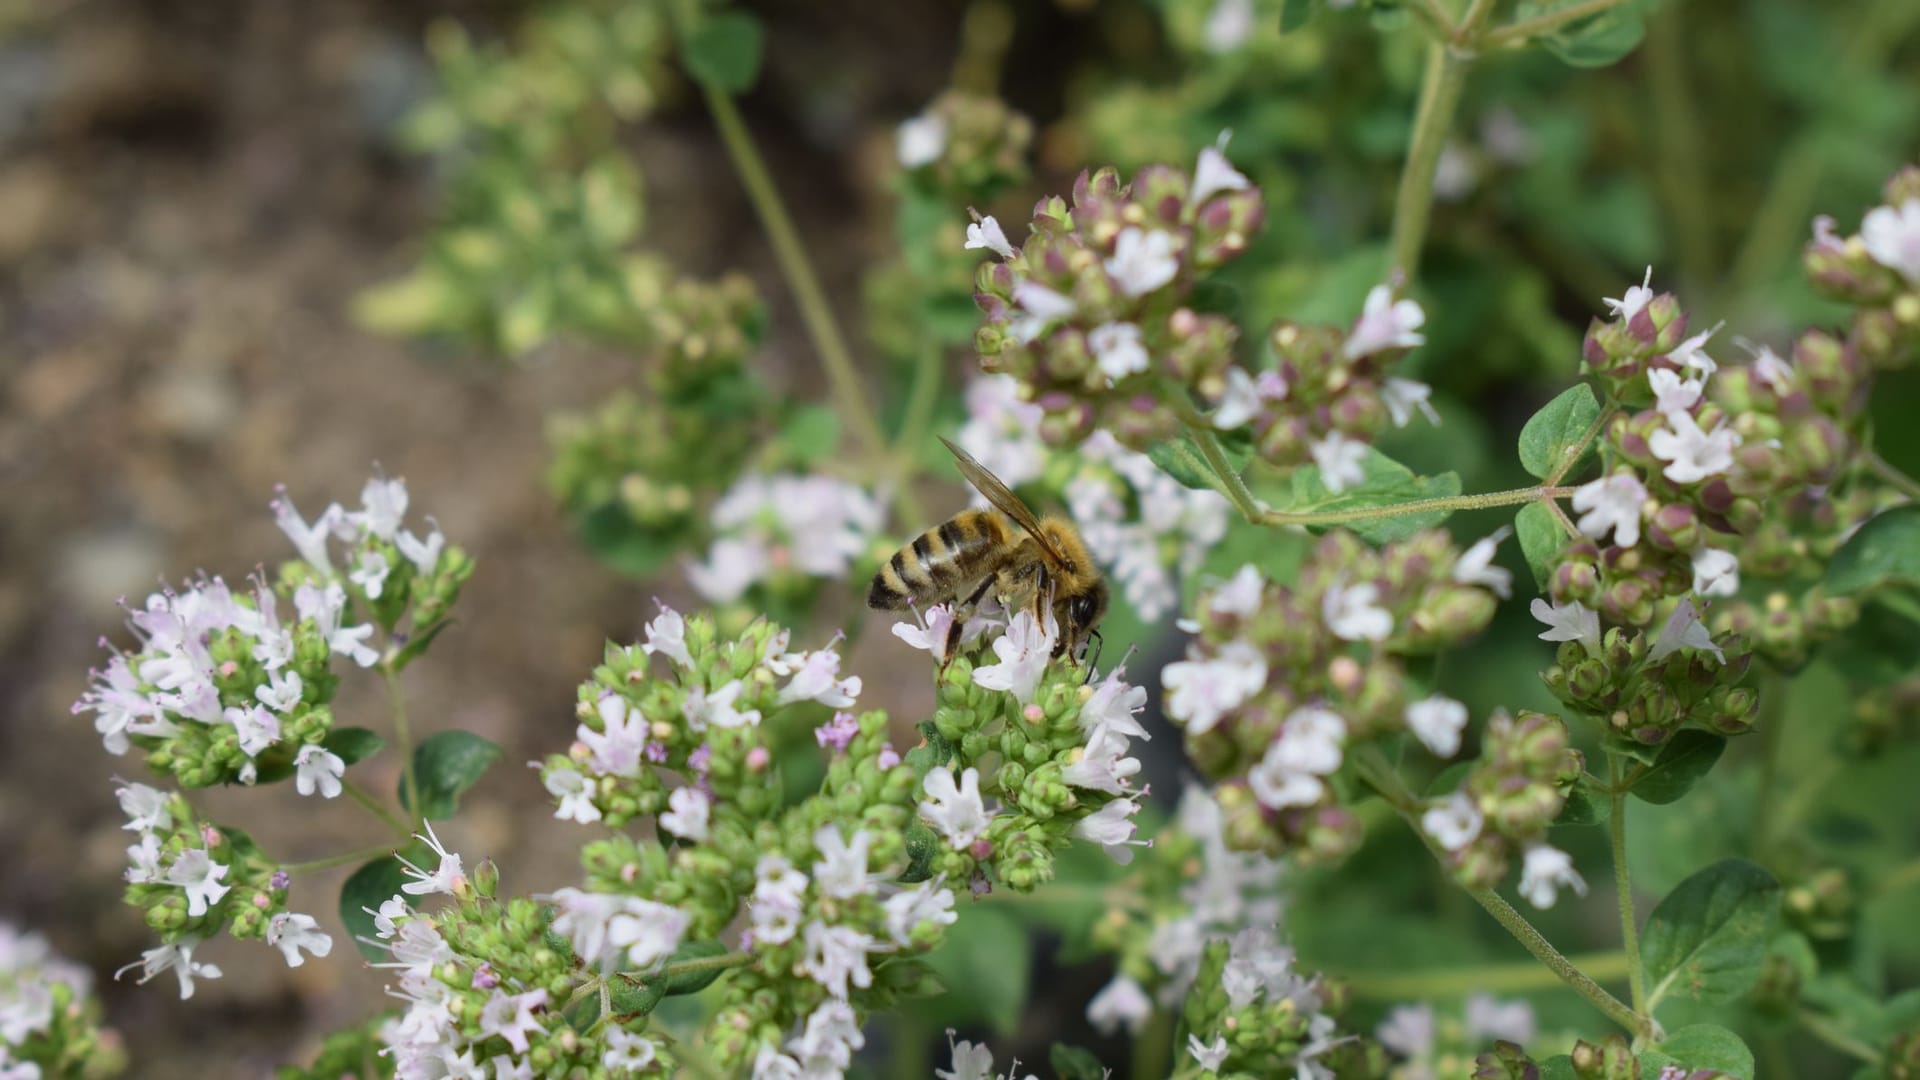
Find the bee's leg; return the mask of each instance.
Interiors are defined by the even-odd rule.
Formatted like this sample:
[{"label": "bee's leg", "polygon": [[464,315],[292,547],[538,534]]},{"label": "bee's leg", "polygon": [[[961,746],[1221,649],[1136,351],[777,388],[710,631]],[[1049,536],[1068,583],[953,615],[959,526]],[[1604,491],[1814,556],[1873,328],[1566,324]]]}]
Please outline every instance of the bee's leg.
[{"label": "bee's leg", "polygon": [[[1087,642],[1092,645],[1092,656],[1086,665],[1086,682],[1091,683],[1097,669],[1097,664],[1103,644],[1103,637],[1097,629],[1093,629],[1088,632]],[[1086,651],[1083,647],[1082,654]]]},{"label": "bee's leg", "polygon": [[953,619],[944,642],[941,665],[942,672],[950,665],[957,652],[966,622],[993,584],[995,578],[989,574],[966,599],[953,607]]}]

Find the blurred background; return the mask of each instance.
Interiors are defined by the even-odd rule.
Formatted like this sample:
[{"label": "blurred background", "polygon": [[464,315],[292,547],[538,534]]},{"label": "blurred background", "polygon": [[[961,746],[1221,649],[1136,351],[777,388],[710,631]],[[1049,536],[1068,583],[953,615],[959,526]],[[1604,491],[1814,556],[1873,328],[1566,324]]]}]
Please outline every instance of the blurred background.
[{"label": "blurred background", "polygon": [[[103,977],[152,943],[119,894],[125,844],[108,759],[86,720],[68,717],[105,636],[126,643],[119,603],[203,569],[234,580],[287,554],[266,504],[281,483],[305,506],[351,500],[376,462],[480,562],[452,629],[407,676],[417,726],[470,728],[506,746],[510,765],[565,747],[574,688],[607,640],[633,640],[657,597],[693,605],[676,550],[634,559],[581,540],[593,485],[555,465],[563,422],[636,383],[635,351],[618,331],[561,301],[578,293],[539,260],[571,257],[533,244],[496,266],[507,292],[421,285],[448,262],[448,228],[489,228],[487,140],[445,126],[520,53],[541,55],[606,93],[594,141],[644,177],[645,218],[612,238],[701,278],[744,272],[767,302],[756,364],[780,395],[824,400],[819,366],[705,109],[657,47],[609,34],[595,64],[568,65],[567,33],[648,4],[336,0],[326,5],[199,0],[0,0],[0,868],[0,918],[36,928]],[[1705,326],[1725,317],[1743,335],[1781,345],[1794,328],[1836,316],[1804,287],[1796,263],[1814,213],[1833,213],[1848,232],[1891,171],[1920,154],[1920,5],[1908,0],[1669,0],[1645,24],[1641,47],[1611,66],[1576,68],[1542,52],[1488,58],[1475,69],[1442,170],[1421,287],[1430,337],[1408,372],[1434,384],[1444,426],[1413,429],[1382,448],[1423,471],[1458,470],[1468,492],[1525,482],[1511,449],[1520,423],[1575,374],[1587,318],[1652,266]],[[1258,28],[1224,48],[1214,2],[852,0],[744,4],[766,22],[766,63],[741,103],[876,394],[893,416],[919,326],[949,350],[932,430],[950,432],[964,416],[969,274],[914,259],[912,242],[965,222],[916,223],[896,165],[895,128],[953,85],[999,97],[1033,122],[1030,161],[992,185],[1005,222],[1091,164],[1180,163],[1231,127],[1231,157],[1266,189],[1270,224],[1233,279],[1245,318],[1348,321],[1377,275],[1419,73],[1420,42],[1398,11],[1330,11],[1300,34],[1279,35],[1277,4],[1253,3]],[[227,971],[185,1005],[166,987],[101,986],[140,1076],[259,1076],[375,1008],[381,980],[340,941],[333,961],[288,970],[255,943],[221,942],[209,958]],[[1472,951],[1434,929],[1439,907],[1465,901],[1433,875],[1430,893],[1376,896],[1300,875],[1291,927],[1307,960],[1350,971]],[[575,880],[575,841],[528,770],[498,768],[446,832],[461,851],[498,860],[511,890],[540,891]],[[1106,969],[1054,958],[1061,930],[1040,919],[1027,985],[1044,988],[1024,1014],[978,999],[944,1004],[912,1046],[954,1021],[1032,1062],[1052,1037],[1087,1042],[1121,1066],[1124,1044],[1069,1036]],[[378,839],[354,808],[219,790],[200,799],[288,860],[321,857]],[[1518,605],[1471,655],[1448,660],[1447,688],[1475,708],[1548,704],[1534,674],[1547,658]],[[1912,850],[1915,809],[1904,756],[1862,771],[1850,814],[1896,851]],[[1650,852],[1642,883],[1656,895],[1718,845],[1710,789]],[[923,678],[873,633],[853,653],[870,704],[909,717],[930,699]],[[1883,454],[1910,472],[1920,469],[1920,379],[1896,372],[1876,392]],[[1605,897],[1557,913],[1550,927],[1567,952],[1613,945]],[[1894,909],[1845,924],[1894,942],[1894,985],[1913,983],[1920,946]],[[1424,857],[1404,832],[1384,826],[1346,875]],[[914,324],[886,283],[905,240],[909,272],[946,283],[913,299]],[[374,687],[349,679],[335,710],[344,723],[382,723]],[[1126,627],[1151,672],[1180,647],[1168,625]],[[1155,792],[1171,807],[1179,742],[1161,722]],[[336,880],[298,884],[293,906],[331,916]],[[568,178],[577,118],[538,168]],[[928,482],[920,500],[941,515],[962,505],[957,487]],[[1575,1001],[1540,1000],[1547,1022],[1591,1022]],[[1468,540],[1503,521],[1491,512],[1451,523]],[[820,601],[843,617],[859,608],[852,588]],[[369,787],[391,787],[393,762],[374,762]],[[548,292],[535,304],[515,289],[537,277]]]}]

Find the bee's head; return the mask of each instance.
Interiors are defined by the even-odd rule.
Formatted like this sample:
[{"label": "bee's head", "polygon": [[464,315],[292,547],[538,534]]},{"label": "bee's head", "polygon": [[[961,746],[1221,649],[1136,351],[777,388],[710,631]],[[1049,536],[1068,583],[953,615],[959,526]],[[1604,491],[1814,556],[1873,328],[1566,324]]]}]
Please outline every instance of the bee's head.
[{"label": "bee's head", "polygon": [[1072,598],[1067,605],[1067,621],[1076,640],[1082,639],[1103,618],[1109,603],[1108,587],[1104,581],[1096,581],[1090,589]]}]

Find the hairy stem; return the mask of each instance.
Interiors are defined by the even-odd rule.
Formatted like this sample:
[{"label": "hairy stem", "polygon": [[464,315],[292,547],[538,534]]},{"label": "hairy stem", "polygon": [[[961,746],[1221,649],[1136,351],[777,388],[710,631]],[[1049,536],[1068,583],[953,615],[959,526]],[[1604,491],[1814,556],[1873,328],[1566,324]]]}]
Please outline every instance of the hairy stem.
[{"label": "hairy stem", "polygon": [[[1653,1021],[1617,999],[1559,951],[1518,911],[1491,888],[1459,886],[1560,980],[1605,1015],[1637,1037],[1654,1037],[1657,1028]],[[1445,861],[1446,854],[1421,825],[1418,800],[1376,747],[1368,747],[1355,755],[1360,777],[1382,795],[1413,830],[1437,860]]]},{"label": "hairy stem", "polygon": [[399,671],[388,659],[382,662],[382,669],[388,693],[397,752],[401,755],[403,774],[402,783],[406,798],[406,808],[411,815],[411,827],[402,830],[409,834],[418,831],[424,822],[414,760],[414,749]]},{"label": "hairy stem", "polygon": [[280,868],[291,874],[298,874],[316,872],[340,866],[369,860],[393,853],[393,847],[389,845],[379,845],[309,861],[286,864]]},{"label": "hairy stem", "polygon": [[876,416],[868,401],[853,360],[818,277],[767,168],[731,96],[715,86],[702,83],[702,91],[728,155],[763,226],[806,329],[822,361],[832,393],[865,451],[898,487],[892,494],[902,515],[909,521],[921,521],[920,509],[904,481],[904,470],[886,464],[893,459]]},{"label": "hairy stem", "polygon": [[1430,512],[1469,510],[1512,505],[1543,500],[1549,501],[1570,496],[1574,489],[1570,487],[1533,486],[1525,488],[1487,493],[1437,497],[1409,501],[1382,506],[1333,511],[1297,512],[1262,510],[1259,519],[1262,523],[1278,525],[1330,525],[1383,519]]},{"label": "hairy stem", "polygon": [[341,785],[343,793],[377,817],[403,839],[411,836],[412,830],[402,818],[382,803],[370,793],[353,781],[342,778]]},{"label": "hairy stem", "polygon": [[904,463],[916,460],[926,436],[942,384],[944,351],[939,344],[930,339],[923,343],[915,359],[915,366],[901,423],[894,441],[893,459]]},{"label": "hairy stem", "polygon": [[1876,451],[1868,451],[1864,456],[1864,460],[1870,471],[1888,485],[1914,501],[1920,501],[1920,483],[1887,461]]},{"label": "hairy stem", "polygon": [[1817,1039],[1832,1048],[1868,1064],[1880,1064],[1884,1056],[1875,1049],[1842,1030],[1827,1016],[1803,1008],[1796,1015],[1797,1024]]},{"label": "hairy stem", "polygon": [[1258,522],[1265,512],[1239,473],[1227,458],[1213,430],[1203,422],[1190,421],[1186,424],[1188,432],[1209,469],[1218,482],[1216,486],[1249,522]]},{"label": "hairy stem", "polygon": [[[1559,974],[1537,963],[1491,964],[1376,974],[1361,972],[1340,973],[1339,978],[1359,996],[1376,1001],[1402,1001],[1418,999],[1462,997],[1475,992],[1520,993],[1550,988],[1560,983]],[[1615,951],[1569,956],[1567,961],[1596,979],[1622,979],[1628,974],[1627,954]]]},{"label": "hairy stem", "polygon": [[1437,42],[1428,45],[1425,70],[1408,155],[1399,183],[1392,228],[1390,274],[1402,275],[1409,282],[1416,276],[1419,258],[1427,233],[1438,163],[1457,110],[1469,59],[1449,45]]},{"label": "hairy stem", "polygon": [[1626,959],[1630,999],[1635,1012],[1643,1015],[1647,1013],[1644,979],[1638,941],[1637,922],[1626,845],[1626,803],[1625,786],[1620,783],[1620,764],[1617,755],[1608,754],[1609,775],[1612,782],[1609,827],[1611,853],[1621,926],[1623,949]]},{"label": "hairy stem", "polygon": [[1487,49],[1521,45],[1536,37],[1549,34],[1570,23],[1602,13],[1630,2],[1632,0],[1584,0],[1528,19],[1521,19],[1489,31],[1480,38],[1481,45]]}]

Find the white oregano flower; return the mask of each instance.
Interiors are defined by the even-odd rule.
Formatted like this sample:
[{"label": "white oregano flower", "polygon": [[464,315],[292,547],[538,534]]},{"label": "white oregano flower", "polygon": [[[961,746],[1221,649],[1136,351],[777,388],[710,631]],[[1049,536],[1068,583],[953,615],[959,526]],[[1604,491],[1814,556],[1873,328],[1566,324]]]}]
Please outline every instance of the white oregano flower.
[{"label": "white oregano flower", "polygon": [[1577,895],[1584,896],[1587,891],[1587,884],[1574,868],[1571,857],[1568,853],[1543,843],[1535,843],[1525,849],[1521,880],[1518,887],[1521,894],[1535,907],[1545,909],[1553,907],[1558,897],[1558,890],[1562,887],[1570,888]]},{"label": "white oregano flower", "polygon": [[1154,291],[1171,282],[1179,270],[1179,261],[1173,253],[1175,238],[1171,233],[1161,230],[1147,230],[1131,226],[1121,230],[1116,237],[1113,255],[1105,260],[1104,267],[1121,292],[1128,297],[1138,297]]},{"label": "white oregano flower", "polygon": [[1416,347],[1424,343],[1425,337],[1417,331],[1424,323],[1424,311],[1418,303],[1411,299],[1394,300],[1392,287],[1382,284],[1370,290],[1365,300],[1362,313],[1348,337],[1343,349],[1346,358],[1355,359],[1390,349]]},{"label": "white oregano flower", "polygon": [[1903,200],[1899,207],[1881,206],[1869,211],[1863,219],[1860,234],[1861,241],[1870,257],[1881,264],[1900,273],[1909,283],[1920,284],[1920,197]]},{"label": "white oregano flower", "polygon": [[1483,816],[1472,798],[1463,792],[1456,791],[1445,800],[1425,810],[1421,820],[1422,828],[1446,851],[1457,852],[1471,844],[1479,835],[1484,822]]},{"label": "white oregano flower", "polygon": [[1321,474],[1321,480],[1330,492],[1338,493],[1366,482],[1365,464],[1369,448],[1366,443],[1351,439],[1339,431],[1333,431],[1323,438],[1309,444],[1310,453]]},{"label": "white oregano flower", "polygon": [[1650,287],[1652,267],[1648,265],[1642,285],[1630,286],[1620,299],[1603,298],[1601,302],[1618,318],[1630,321],[1654,298],[1654,292]]},{"label": "white oregano flower", "polygon": [[1448,697],[1436,694],[1408,704],[1404,715],[1410,731],[1437,757],[1450,758],[1460,749],[1462,732],[1468,719],[1468,711],[1465,705]]},{"label": "white oregano flower", "polygon": [[967,226],[965,249],[988,249],[1006,259],[1014,258],[1016,251],[995,217],[988,215]]},{"label": "white oregano flower", "polygon": [[1549,628],[1538,635],[1541,640],[1553,642],[1578,641],[1582,643],[1590,655],[1596,655],[1600,647],[1601,637],[1598,614],[1576,600],[1563,605],[1550,602],[1544,598],[1537,598],[1532,601],[1530,612]]},{"label": "white oregano flower", "polygon": [[1575,524],[1583,534],[1596,540],[1604,540],[1611,531],[1617,545],[1623,548],[1632,548],[1640,537],[1641,521],[1648,494],[1644,485],[1632,472],[1620,471],[1595,480],[1576,489],[1572,497],[1572,507],[1583,514]]}]

